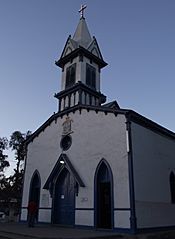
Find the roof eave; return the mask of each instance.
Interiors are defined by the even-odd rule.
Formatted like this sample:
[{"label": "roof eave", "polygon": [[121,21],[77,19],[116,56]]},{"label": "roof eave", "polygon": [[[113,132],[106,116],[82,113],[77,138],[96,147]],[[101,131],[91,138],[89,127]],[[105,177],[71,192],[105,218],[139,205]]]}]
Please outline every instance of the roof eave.
[{"label": "roof eave", "polygon": [[60,67],[63,68],[66,63],[70,61],[71,58],[74,58],[79,55],[83,55],[91,59],[98,64],[100,68],[102,68],[108,65],[107,63],[96,56],[84,48],[85,47],[80,46],[79,47],[67,55],[63,57],[62,57],[57,61],[55,61],[55,64]]},{"label": "roof eave", "polygon": [[167,136],[175,140],[175,133],[172,131],[166,128],[151,120],[147,118],[132,110],[128,110],[127,114],[126,115],[127,118],[131,121],[139,124],[145,127],[146,128],[148,128],[165,136]]},{"label": "roof eave", "polygon": [[79,105],[74,106],[57,113],[54,114],[43,124],[25,141],[26,146],[31,142],[33,141],[35,137],[36,137],[49,125],[55,120],[57,120],[57,118],[73,112],[74,114],[77,110],[81,111],[82,109],[86,109],[87,111],[92,110],[98,112],[104,112],[105,114],[112,113],[116,115],[121,114],[126,115],[127,118],[133,122],[135,122],[139,124],[156,132],[158,132],[171,138],[175,140],[175,133],[158,124],[151,120],[147,118],[132,110],[128,109],[121,109],[123,108],[118,109],[114,109],[103,106],[93,106],[83,105],[79,104]]}]

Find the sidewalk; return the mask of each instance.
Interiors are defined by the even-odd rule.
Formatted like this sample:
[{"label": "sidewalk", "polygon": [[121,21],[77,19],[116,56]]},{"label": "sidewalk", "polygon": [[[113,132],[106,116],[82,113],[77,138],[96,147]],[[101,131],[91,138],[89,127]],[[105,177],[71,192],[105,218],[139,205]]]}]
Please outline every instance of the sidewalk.
[{"label": "sidewalk", "polygon": [[59,227],[54,225],[46,224],[38,224],[33,228],[28,228],[26,223],[0,223],[0,239],[175,239],[175,230],[171,231],[160,232],[144,234],[135,235],[121,234],[115,232],[107,231],[109,230],[99,231],[95,230],[71,228],[63,227]]},{"label": "sidewalk", "polygon": [[34,228],[30,228],[26,226],[28,225],[24,223],[0,223],[0,239],[3,238],[8,238],[21,239],[19,238],[33,239],[37,238],[38,239],[92,239],[96,238],[100,239],[113,238],[127,238],[122,235],[117,234],[109,231],[100,231],[83,229],[71,228],[54,226],[46,224],[37,224]]}]

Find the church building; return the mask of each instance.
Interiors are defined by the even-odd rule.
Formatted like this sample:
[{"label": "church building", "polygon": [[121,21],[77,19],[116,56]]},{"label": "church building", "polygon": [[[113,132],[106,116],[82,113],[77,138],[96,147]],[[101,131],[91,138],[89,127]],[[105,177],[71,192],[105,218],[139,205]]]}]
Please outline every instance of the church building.
[{"label": "church building", "polygon": [[85,6],[82,6],[80,19],[73,37],[69,36],[60,58],[55,63],[62,70],[61,89],[55,96],[58,101],[58,111],[54,114],[33,133],[26,142],[27,153],[25,161],[25,170],[20,221],[27,221],[27,208],[29,201],[35,201],[38,206],[37,221],[43,223],[49,223],[67,226],[95,229],[109,229],[120,232],[135,233],[140,231],[170,228],[175,227],[175,133],[170,131],[154,122],[131,110],[121,108],[116,101],[106,103],[106,97],[101,91],[100,87],[102,70],[107,64],[104,60],[99,46],[95,37],[92,37],[88,29],[83,13]]}]

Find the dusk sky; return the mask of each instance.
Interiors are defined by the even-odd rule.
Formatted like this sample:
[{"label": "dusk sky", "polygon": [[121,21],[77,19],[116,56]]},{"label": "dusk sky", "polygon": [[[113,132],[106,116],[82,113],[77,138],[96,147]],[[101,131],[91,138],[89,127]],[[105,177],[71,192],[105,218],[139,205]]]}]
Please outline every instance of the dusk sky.
[{"label": "dusk sky", "polygon": [[84,2],[77,0],[0,0],[0,107],[1,111],[0,118],[0,137],[9,137],[14,131],[18,130],[24,133],[29,129],[33,132],[47,120],[52,114],[58,110],[58,103],[53,94],[60,91],[61,79],[61,70],[53,63],[60,57],[68,36],[73,35],[80,17],[78,11],[81,4],[86,4],[85,18],[91,35],[96,37],[104,59],[109,64],[101,72],[101,92],[107,95],[108,101],[116,100],[121,108],[131,109],[169,129],[175,131],[175,49],[175,0],[88,0]]}]

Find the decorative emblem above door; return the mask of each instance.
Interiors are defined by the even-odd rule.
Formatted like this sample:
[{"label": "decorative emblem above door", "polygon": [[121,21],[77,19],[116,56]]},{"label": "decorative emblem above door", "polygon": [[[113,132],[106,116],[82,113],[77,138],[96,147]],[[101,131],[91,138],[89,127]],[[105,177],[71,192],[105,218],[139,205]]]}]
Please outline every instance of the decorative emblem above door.
[{"label": "decorative emblem above door", "polygon": [[73,121],[68,115],[62,125],[63,127],[62,137],[63,136],[68,135],[74,132],[72,130],[71,128],[71,125]]}]

